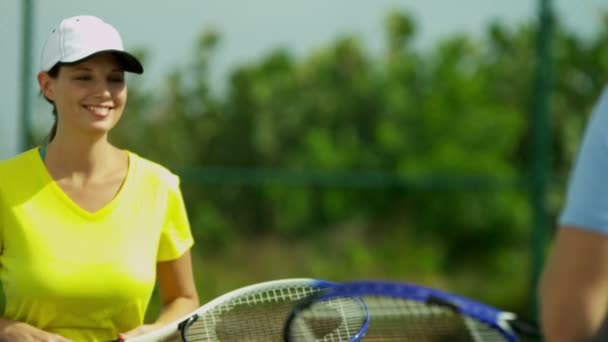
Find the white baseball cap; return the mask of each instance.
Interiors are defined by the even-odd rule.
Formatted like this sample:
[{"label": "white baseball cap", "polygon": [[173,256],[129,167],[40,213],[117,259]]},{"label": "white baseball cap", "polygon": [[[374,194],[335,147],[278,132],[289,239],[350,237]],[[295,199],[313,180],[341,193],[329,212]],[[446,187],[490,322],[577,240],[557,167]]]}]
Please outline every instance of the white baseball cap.
[{"label": "white baseball cap", "polygon": [[143,67],[137,58],[124,50],[123,42],[119,33],[113,26],[94,16],[76,16],[62,20],[58,27],[53,29],[45,44],[42,52],[41,65],[41,71],[48,71],[59,63],[76,63],[95,54],[102,52],[113,52],[119,59],[125,71],[141,74],[143,73]]}]

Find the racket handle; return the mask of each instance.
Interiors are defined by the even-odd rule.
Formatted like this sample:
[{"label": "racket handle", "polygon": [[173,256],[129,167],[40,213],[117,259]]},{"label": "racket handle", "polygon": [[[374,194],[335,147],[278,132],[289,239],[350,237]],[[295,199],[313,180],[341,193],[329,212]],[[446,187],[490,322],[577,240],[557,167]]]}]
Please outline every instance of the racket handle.
[{"label": "racket handle", "polygon": [[539,325],[535,322],[520,319],[516,319],[510,323],[511,326],[518,335],[534,338],[540,338],[541,334]]}]

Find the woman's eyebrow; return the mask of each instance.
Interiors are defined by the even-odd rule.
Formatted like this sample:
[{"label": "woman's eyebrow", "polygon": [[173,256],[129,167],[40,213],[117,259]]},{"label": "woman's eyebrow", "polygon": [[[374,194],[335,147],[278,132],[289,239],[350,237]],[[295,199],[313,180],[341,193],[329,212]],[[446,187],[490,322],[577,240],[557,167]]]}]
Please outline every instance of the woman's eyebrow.
[{"label": "woman's eyebrow", "polygon": [[76,66],[71,69],[74,71],[91,71],[92,69],[88,67],[84,66]]}]

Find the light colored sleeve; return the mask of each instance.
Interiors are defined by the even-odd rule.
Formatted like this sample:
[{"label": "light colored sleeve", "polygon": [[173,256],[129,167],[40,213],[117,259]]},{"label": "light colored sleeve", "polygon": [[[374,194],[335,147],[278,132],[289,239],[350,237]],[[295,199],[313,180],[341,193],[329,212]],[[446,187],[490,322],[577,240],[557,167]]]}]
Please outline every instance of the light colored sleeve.
[{"label": "light colored sleeve", "polygon": [[167,208],[165,220],[162,228],[157,255],[157,261],[168,261],[177,259],[190,249],[194,243],[185,205],[179,184],[179,178],[176,177],[175,183],[169,190],[167,202]]},{"label": "light colored sleeve", "polygon": [[595,107],[588,122],[569,181],[565,206],[559,218],[560,225],[567,226],[572,226],[601,233],[608,234],[608,88],[605,88],[603,93]]}]

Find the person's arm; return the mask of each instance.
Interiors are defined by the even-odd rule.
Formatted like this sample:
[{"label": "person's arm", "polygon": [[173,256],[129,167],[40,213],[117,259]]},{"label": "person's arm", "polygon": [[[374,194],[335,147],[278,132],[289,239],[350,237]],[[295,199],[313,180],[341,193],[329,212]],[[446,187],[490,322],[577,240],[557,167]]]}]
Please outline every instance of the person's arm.
[{"label": "person's arm", "polygon": [[585,129],[584,135],[570,176],[565,204],[559,218],[558,229],[552,253],[547,262],[539,287],[539,295],[541,303],[541,323],[547,342],[566,341],[584,341],[596,332],[604,320],[608,303],[608,184],[605,180],[608,171],[608,88],[606,88],[596,104]]},{"label": "person's arm", "polygon": [[119,335],[120,339],[137,336],[150,332],[172,322],[197,309],[200,305],[192,270],[191,254],[189,250],[176,260],[157,262],[157,279],[159,287],[160,298],[162,305],[159,316],[153,324],[144,325],[128,332]]},{"label": "person's arm", "polygon": [[159,316],[156,322],[158,324],[167,324],[199,307],[199,299],[193,277],[191,255],[189,251],[177,260],[171,261],[159,262],[157,266],[157,270],[161,301],[163,305]]},{"label": "person's arm", "polygon": [[42,330],[23,322],[0,318],[0,342],[29,341],[41,341],[64,342],[71,342],[71,340],[56,334],[53,334]]},{"label": "person's arm", "polygon": [[540,309],[540,318],[545,341],[550,342],[577,342],[589,340],[598,330],[605,318],[608,305],[608,235],[570,226],[563,226],[558,230],[553,249],[541,278],[539,289]]}]

